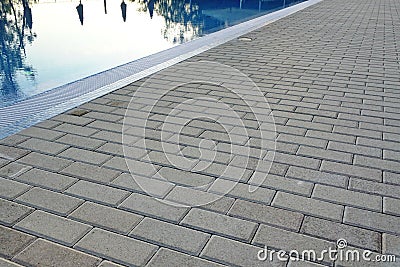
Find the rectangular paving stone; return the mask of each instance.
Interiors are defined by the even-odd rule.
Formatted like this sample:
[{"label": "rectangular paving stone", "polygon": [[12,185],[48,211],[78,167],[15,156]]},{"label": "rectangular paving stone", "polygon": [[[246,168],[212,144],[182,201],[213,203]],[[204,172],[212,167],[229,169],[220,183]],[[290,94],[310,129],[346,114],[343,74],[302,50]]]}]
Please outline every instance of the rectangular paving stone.
[{"label": "rectangular paving stone", "polygon": [[382,149],[386,149],[400,151],[400,146],[399,142],[395,142],[386,140],[382,140],[367,138],[363,137],[359,137],[358,139],[357,137],[357,144],[367,146],[374,147]]},{"label": "rectangular paving stone", "polygon": [[376,194],[382,196],[387,196],[395,198],[399,198],[400,194],[400,186],[396,185],[382,183],[352,178],[351,177],[349,185],[349,188],[356,191],[367,192],[365,193]]},{"label": "rectangular paving stone", "polygon": [[280,133],[277,139],[277,141],[287,142],[296,144],[305,145],[316,147],[325,148],[328,143],[328,141],[320,139],[307,137],[295,135],[285,134]]},{"label": "rectangular paving stone", "polygon": [[398,172],[400,169],[400,162],[396,161],[379,159],[375,158],[367,157],[359,155],[355,155],[354,159],[354,163],[357,165],[362,166],[389,171]]},{"label": "rectangular paving stone", "polygon": [[[259,161],[259,164],[255,170],[257,172],[265,173],[270,174],[278,175],[283,176],[285,175],[290,165],[274,162],[273,161],[271,166],[271,162],[266,160],[266,157],[263,161]],[[250,174],[250,176],[249,179],[251,176]]]},{"label": "rectangular paving stone", "polygon": [[129,195],[129,192],[108,186],[98,184],[82,180],[79,181],[66,190],[65,192],[74,196],[88,200],[91,200],[96,202],[103,203],[111,205],[118,205],[124,199]]},{"label": "rectangular paving stone", "polygon": [[[301,107],[297,107],[295,111],[298,112],[299,112],[312,115],[324,116],[327,117],[336,118],[338,113],[337,112],[329,111],[324,110],[320,108],[318,109],[314,109]],[[321,105],[320,106],[321,108]]]},{"label": "rectangular paving stone", "polygon": [[17,177],[16,180],[29,184],[46,188],[58,191],[63,191],[77,181],[77,179],[56,173],[43,170],[35,168],[33,168],[28,171]]},{"label": "rectangular paving stone", "polygon": [[[335,242],[331,242],[301,234],[285,230],[284,230],[261,224],[252,242],[252,244],[263,247],[267,246],[276,250],[283,250],[287,252],[294,250],[301,252],[305,250],[314,250],[319,256],[323,250],[327,250],[330,246],[333,249],[337,248]],[[328,263],[332,263],[327,254],[324,254],[323,260],[320,262]],[[305,260],[315,260],[306,256]]]},{"label": "rectangular paving stone", "polygon": [[383,159],[387,160],[391,160],[396,161],[400,158],[400,153],[399,151],[395,151],[385,150],[383,152]]},{"label": "rectangular paving stone", "polygon": [[7,199],[13,199],[20,195],[26,191],[30,188],[30,186],[11,180],[3,178],[0,178],[0,197]]},{"label": "rectangular paving stone", "polygon": [[63,159],[58,157],[50,156],[44,154],[40,154],[36,152],[33,152],[18,160],[17,162],[36,167],[41,167],[41,168],[53,171],[59,171],[64,168],[71,164],[72,162],[71,160]]},{"label": "rectangular paving stone", "polygon": [[47,211],[63,216],[67,215],[85,201],[70,196],[43,189],[35,187],[18,197],[15,201],[43,210]]},{"label": "rectangular paving stone", "polygon": [[[320,123],[314,122],[308,122],[291,119],[290,118],[286,125],[289,125],[304,128],[322,131],[331,132],[332,130],[332,126],[327,124]],[[301,103],[306,103],[304,102],[298,102]],[[282,104],[281,102],[280,104]],[[309,104],[308,102],[307,104]],[[314,105],[316,105],[315,103]]]},{"label": "rectangular paving stone", "polygon": [[41,211],[37,210],[26,217],[21,221],[15,225],[15,228],[53,241],[61,243],[65,245],[70,246],[74,244],[90,230],[91,226],[78,222],[74,221],[58,216]]},{"label": "rectangular paving stone", "polygon": [[157,246],[150,244],[131,238],[99,229],[94,229],[89,233],[75,245],[75,248],[79,249],[102,258],[105,258],[114,262],[130,266],[144,266],[157,250]]},{"label": "rectangular paving stone", "polygon": [[[105,143],[105,144],[95,150],[98,152],[106,154],[110,154],[119,156],[123,157],[124,156],[124,152],[122,144],[112,143]],[[142,155],[143,157],[146,153],[144,150]]]},{"label": "rectangular paving stone", "polygon": [[[276,191],[265,188],[259,187],[254,191],[250,192],[251,188],[248,184],[240,183],[236,183],[232,181],[219,179],[212,184],[208,191],[210,192],[214,192],[237,198],[261,203],[270,204]],[[233,189],[231,190],[228,192],[229,189]]]},{"label": "rectangular paving stone", "polygon": [[400,234],[400,217],[379,213],[350,207],[346,207],[344,215],[344,223],[377,231],[388,233],[396,234]]},{"label": "rectangular paving stone", "polygon": [[71,134],[67,134],[56,140],[56,142],[80,148],[89,149],[89,150],[94,149],[95,149],[106,143],[105,141],[99,140],[92,137],[87,137]]},{"label": "rectangular paving stone", "polygon": [[[394,130],[393,128],[392,132],[397,132],[395,133],[391,133],[389,132],[390,133],[384,132],[383,135],[383,140],[398,142],[396,141],[400,140],[400,132],[399,128],[396,127],[395,129],[397,130]],[[388,125],[387,127],[389,127]]]},{"label": "rectangular paving stone", "polygon": [[84,128],[88,128],[88,130],[105,130],[117,132],[121,133],[122,131],[122,123],[108,122],[97,120],[96,120],[91,123],[85,126],[88,126]]},{"label": "rectangular paving stone", "polygon": [[[388,125],[385,120],[385,125],[379,125],[379,129],[382,133],[383,132],[384,139],[386,139],[385,136],[386,135],[392,136],[393,133],[393,137],[397,136],[395,135],[399,133],[400,133],[400,131],[398,127]],[[365,129],[372,130],[376,130],[377,128],[377,124],[370,123],[364,122],[360,122],[360,128]],[[397,138],[389,138],[386,140],[395,141],[399,139]]]},{"label": "rectangular paving stone", "polygon": [[398,114],[388,112],[376,111],[366,110],[362,110],[362,115],[364,115],[374,117],[378,117],[394,119],[398,119]]},{"label": "rectangular paving stone", "polygon": [[[125,158],[116,156],[111,158],[102,165],[104,167],[106,167],[115,170],[128,173],[129,172],[129,168],[127,166]],[[145,171],[149,171],[149,169],[144,169]]]},{"label": "rectangular paving stone", "polygon": [[185,266],[190,267],[188,266],[210,267],[217,267],[217,266],[221,267],[226,265],[222,265],[210,261],[182,253],[165,248],[160,248],[150,261],[146,266],[151,267],[177,266]]},{"label": "rectangular paving stone", "polygon": [[323,159],[341,162],[348,163],[352,163],[352,154],[335,151],[329,150],[310,147],[304,146],[300,146],[300,147],[297,153],[298,155],[307,156],[314,158]]},{"label": "rectangular paving stone", "polygon": [[286,266],[287,262],[283,261],[274,260],[273,262],[266,261],[262,261],[258,260],[257,255],[261,248],[255,246],[225,238],[217,236],[212,236],[209,242],[208,242],[201,255],[201,257],[212,261],[215,261],[228,266],[255,266],[253,267],[262,266],[273,266],[282,267]]},{"label": "rectangular paving stone", "polygon": [[346,143],[355,144],[356,138],[355,136],[352,136],[335,133],[329,133],[320,131],[312,130],[308,130],[306,134],[306,137],[323,139],[323,140],[334,141],[342,142]]},{"label": "rectangular paving stone", "polygon": [[41,239],[38,239],[30,245],[13,259],[17,262],[29,266],[49,266],[72,267],[79,266],[96,267],[101,262],[100,258],[89,255],[73,249]]},{"label": "rectangular paving stone", "polygon": [[35,125],[34,127],[37,127],[47,129],[52,129],[61,124],[61,122],[54,121],[50,120],[45,120],[47,121],[43,121],[36,124]]},{"label": "rectangular paving stone", "polygon": [[291,162],[289,163],[293,166],[295,166],[304,167],[312,169],[318,169],[320,165],[320,160],[314,159],[308,157],[304,157],[295,155],[284,154],[277,152],[279,153],[275,153],[274,162],[285,163]]},{"label": "rectangular paving stone", "polygon": [[147,216],[153,217],[177,223],[183,218],[189,209],[185,207],[178,207],[169,205],[161,202],[152,197],[135,193],[133,193],[124,201],[118,206],[119,208],[141,214]]},{"label": "rectangular paving stone", "polygon": [[[152,162],[151,163],[147,162],[140,161],[133,159],[127,159],[122,158],[124,162],[125,161],[124,165],[129,164],[129,170],[128,172],[133,174],[136,175],[148,177],[151,177],[162,167]],[[116,158],[115,156],[114,159]]]},{"label": "rectangular paving stone", "polygon": [[276,190],[289,192],[307,196],[310,196],[313,188],[313,183],[287,178],[281,176],[270,174],[266,174],[258,172],[254,172],[253,176],[250,179],[249,184],[255,185],[259,185],[259,181],[262,181],[261,187],[262,186]]},{"label": "rectangular paving stone", "polygon": [[338,126],[335,125],[333,131],[334,133],[338,133],[345,134],[353,136],[362,136],[370,138],[381,139],[382,137],[382,129],[371,130],[355,128],[350,127]]},{"label": "rectangular paving stone", "polygon": [[345,189],[328,186],[322,185],[316,185],[312,197],[316,199],[324,200],[338,204],[346,205],[351,206],[358,207],[378,211],[382,211],[382,199],[381,197],[363,193],[352,191]]},{"label": "rectangular paving stone", "polygon": [[273,201],[272,205],[278,207],[285,208],[296,211],[315,216],[329,219],[337,221],[341,221],[343,214],[343,206],[338,205],[322,201],[296,195],[283,192],[278,192]]},{"label": "rectangular paving stone", "polygon": [[119,171],[111,170],[106,168],[93,165],[79,162],[74,162],[69,166],[61,171],[62,173],[87,180],[97,182],[104,183],[108,183],[115,179],[120,173]]},{"label": "rectangular paving stone", "polygon": [[358,126],[358,122],[341,119],[335,119],[318,116],[314,116],[313,121],[315,122],[328,124],[333,125],[338,125],[352,127],[356,127]]},{"label": "rectangular paving stone", "polygon": [[27,149],[32,151],[36,151],[55,155],[69,147],[66,145],[60,144],[53,142],[45,140],[35,138],[31,138],[26,141],[18,145],[19,147]]},{"label": "rectangular paving stone", "polygon": [[193,208],[189,212],[182,221],[181,225],[185,226],[199,230],[228,237],[233,239],[240,240],[247,242],[251,239],[257,227],[256,223],[224,215],[209,211]]},{"label": "rectangular paving stone", "polygon": [[[106,113],[100,112],[92,111],[84,115],[83,119],[91,118],[91,121],[97,120],[101,120],[105,121],[114,122],[121,121],[124,117],[120,115],[115,115],[110,113]],[[127,102],[126,105],[128,104]]]},{"label": "rectangular paving stone", "polygon": [[29,139],[29,137],[23,136],[18,134],[14,134],[14,135],[9,136],[0,140],[0,144],[15,146]]},{"label": "rectangular paving stone", "polygon": [[5,267],[22,267],[22,265],[20,265],[14,262],[12,262],[8,260],[1,258],[0,259],[0,266]]},{"label": "rectangular paving stone", "polygon": [[399,256],[400,256],[400,236],[393,235],[389,234],[383,234],[382,243],[382,253],[385,254],[393,254]]},{"label": "rectangular paving stone", "polygon": [[228,211],[232,205],[235,199],[227,197],[224,197],[208,204],[204,205],[200,207],[199,208],[210,211],[223,214],[227,214]]},{"label": "rectangular paving stone", "polygon": [[0,158],[14,161],[24,156],[30,152],[29,150],[13,147],[10,146],[0,145]]},{"label": "rectangular paving stone", "polygon": [[36,239],[35,237],[19,231],[6,227],[0,225],[0,257],[3,257],[7,259],[11,259],[13,257],[21,251],[32,242]]},{"label": "rectangular paving stone", "polygon": [[[102,130],[90,136],[93,140],[100,141],[104,141],[104,145],[105,141],[110,142],[121,144],[122,142],[122,134],[120,133],[109,131]],[[139,140],[135,138],[135,141]]]},{"label": "rectangular paving stone", "polygon": [[[60,121],[61,122],[65,122],[71,124],[80,125],[82,126],[87,124],[93,121],[93,119],[88,118],[80,116],[78,116],[67,114],[64,113],[52,118],[52,120]],[[104,115],[106,115],[105,113]]]},{"label": "rectangular paving stone", "polygon": [[81,109],[88,110],[94,110],[102,112],[107,112],[105,113],[111,112],[117,108],[109,106],[102,104],[97,104],[96,101],[92,101],[84,104],[80,106]]},{"label": "rectangular paving stone", "polygon": [[348,243],[350,245],[366,248],[370,250],[377,251],[381,251],[381,234],[377,232],[368,230],[358,227],[347,225],[342,223],[334,222],[329,220],[321,219],[309,216],[306,216],[303,222],[300,232],[305,234],[324,239],[330,240],[334,242],[341,238],[345,239]]},{"label": "rectangular paving stone", "polygon": [[210,235],[205,233],[169,223],[149,218],[146,218],[137,225],[129,235],[136,238],[165,247],[168,247],[183,252],[194,255],[198,255],[210,237]]},{"label": "rectangular paving stone", "polygon": [[400,216],[400,199],[397,199],[385,197],[383,199],[383,209],[384,213],[391,214],[391,215]]},{"label": "rectangular paving stone", "polygon": [[[291,119],[302,120],[307,121],[311,121],[313,116],[312,115],[304,114],[300,114],[291,112],[281,111],[273,111],[273,115],[279,117],[283,117]],[[290,96],[285,96],[286,99],[290,98],[288,97]]]},{"label": "rectangular paving stone", "polygon": [[90,202],[86,202],[67,217],[85,223],[102,228],[113,231],[123,234],[127,234],[142,220],[143,216],[138,215],[128,212],[117,209],[94,203]]},{"label": "rectangular paving stone", "polygon": [[169,181],[178,185],[188,186],[193,187],[201,187],[206,185],[210,183],[216,179],[213,177],[188,171],[180,170],[179,169],[163,167],[159,170],[158,175],[162,176],[163,177]]},{"label": "rectangular paving stone", "polygon": [[[212,162],[207,168],[200,171],[199,172],[207,177],[213,178],[208,181],[207,183],[206,179],[202,180],[200,184],[205,185],[215,180],[215,177],[219,177],[225,179],[235,181],[239,181],[244,182],[248,181],[251,176],[253,172],[253,169],[244,169],[244,167],[237,167],[230,164],[228,169],[226,164],[221,164],[216,162]],[[195,168],[198,169],[202,169],[204,165],[204,161],[198,163]],[[274,170],[274,163],[271,168],[271,172],[275,171]],[[250,167],[249,165],[245,167]]]},{"label": "rectangular paving stone", "polygon": [[[171,190],[174,186],[174,184],[164,181],[156,179],[149,177],[144,177],[133,175],[129,173],[123,173],[113,180],[110,184],[116,187],[133,192],[145,194],[144,188],[151,188],[151,192],[154,196],[162,198],[166,196]],[[137,183],[139,181],[140,185]]]},{"label": "rectangular paving stone", "polygon": [[93,164],[100,165],[112,157],[109,155],[103,154],[87,150],[76,148],[70,148],[59,154],[60,157],[64,157],[65,158],[88,163]]},{"label": "rectangular paving stone", "polygon": [[286,177],[298,179],[310,182],[329,185],[340,187],[345,187],[347,186],[348,178],[347,176],[321,171],[312,170],[310,169],[293,166],[290,166],[286,174]]},{"label": "rectangular paving stone", "polygon": [[51,141],[53,141],[58,138],[64,135],[65,133],[60,132],[52,130],[41,128],[33,126],[23,130],[24,131],[19,132],[19,136],[20,135],[39,138]]},{"label": "rectangular paving stone", "polygon": [[194,206],[198,206],[202,208],[220,213],[226,213],[233,204],[234,200],[233,198],[228,197],[218,194],[211,193],[199,190],[179,186],[175,186],[168,194],[164,199],[180,205]]},{"label": "rectangular paving stone", "polygon": [[0,168],[10,163],[11,161],[6,159],[0,158]]},{"label": "rectangular paving stone", "polygon": [[24,217],[28,214],[33,211],[33,209],[23,205],[13,202],[2,199],[0,199],[0,223],[5,225],[7,226],[11,226],[17,222],[19,220]]},{"label": "rectangular paving stone", "polygon": [[13,179],[18,176],[22,174],[32,168],[33,167],[22,164],[14,162],[12,162],[1,168],[0,169],[0,176],[11,179]]},{"label": "rectangular paving stone", "polygon": [[400,185],[400,175],[399,173],[395,173],[384,171],[383,175],[383,179],[384,183],[394,184],[396,185]]},{"label": "rectangular paving stone", "polygon": [[340,142],[330,141],[328,145],[328,149],[346,152],[354,154],[365,155],[372,157],[381,157],[382,155],[382,149],[371,147],[366,146],[349,144]]},{"label": "rectangular paving stone", "polygon": [[76,134],[83,136],[89,136],[97,132],[97,131],[98,130],[87,127],[84,127],[77,125],[66,123],[64,123],[54,128],[54,130],[67,133]]},{"label": "rectangular paving stone", "polygon": [[352,176],[375,181],[382,181],[382,175],[381,171],[373,168],[364,167],[346,164],[328,161],[323,160],[321,167],[321,171],[326,171],[340,174],[345,175]]},{"label": "rectangular paving stone", "polygon": [[300,227],[303,216],[301,213],[289,211],[261,204],[255,203],[250,202],[242,200],[236,200],[232,207],[228,213],[229,215],[244,219],[266,224],[278,226],[283,228],[297,231]]}]

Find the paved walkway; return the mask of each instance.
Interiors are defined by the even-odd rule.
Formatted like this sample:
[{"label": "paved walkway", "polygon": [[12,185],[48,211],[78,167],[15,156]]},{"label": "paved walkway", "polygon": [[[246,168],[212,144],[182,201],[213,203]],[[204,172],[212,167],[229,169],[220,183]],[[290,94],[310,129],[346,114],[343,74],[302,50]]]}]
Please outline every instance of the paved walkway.
[{"label": "paved walkway", "polygon": [[[400,266],[395,263],[358,262],[332,259],[326,254],[320,259],[304,256],[313,262],[280,261],[274,256],[274,262],[257,260],[257,253],[266,245],[272,249],[295,250],[314,249],[317,253],[330,247],[336,248],[338,239],[346,239],[347,249],[372,250],[371,259],[380,253],[400,255],[400,0],[327,0],[195,57],[161,72],[151,84],[147,84],[148,96],[142,98],[133,111],[149,114],[146,151],[140,150],[140,120],[131,119],[124,140],[128,146],[131,167],[148,182],[155,181],[152,193],[159,198],[189,204],[219,196],[217,201],[198,207],[179,207],[162,203],[145,194],[132,178],[124,161],[121,139],[125,109],[142,80],[0,141],[0,247],[0,266],[15,266],[10,261],[23,265],[42,266],[142,266],[322,266]],[[265,95],[273,111],[277,137],[275,159],[269,171],[268,158],[273,147],[260,147],[259,124],[254,115],[263,111],[261,99],[253,97],[254,114],[238,95],[204,82],[176,87],[166,95],[159,95],[160,88],[170,88],[177,81],[186,82],[196,76],[225,79],[226,72],[200,68],[188,72],[185,64],[200,60],[217,62],[233,67],[251,78]],[[178,106],[181,102],[200,97],[209,97],[225,103],[238,114],[247,131],[247,135],[236,134],[235,130],[239,125],[231,118],[199,101],[190,106],[211,118],[226,119],[222,125],[205,118],[194,119],[182,129],[179,140],[175,140],[178,125],[191,115],[188,106]],[[201,139],[215,140],[201,143],[209,153],[216,144],[217,156],[209,167],[197,169],[199,162],[187,161],[179,170],[179,151],[189,158],[200,157],[198,146]],[[167,154],[178,162],[167,161],[158,141],[162,122],[169,119],[169,143],[181,142],[179,148],[172,147]],[[247,145],[264,158],[258,166],[252,157],[244,166],[240,148]],[[236,164],[232,172],[215,182],[228,162]],[[253,181],[262,183],[255,192],[249,194],[247,185]],[[229,76],[230,86],[246,85],[235,76]],[[224,196],[218,194],[233,182],[234,188]],[[149,103],[154,99],[160,100],[153,111],[149,112]],[[167,176],[171,183],[156,180],[161,176]],[[244,173],[238,180],[232,179],[241,169]],[[192,186],[205,186],[195,191]],[[344,247],[343,240],[337,246]]]}]

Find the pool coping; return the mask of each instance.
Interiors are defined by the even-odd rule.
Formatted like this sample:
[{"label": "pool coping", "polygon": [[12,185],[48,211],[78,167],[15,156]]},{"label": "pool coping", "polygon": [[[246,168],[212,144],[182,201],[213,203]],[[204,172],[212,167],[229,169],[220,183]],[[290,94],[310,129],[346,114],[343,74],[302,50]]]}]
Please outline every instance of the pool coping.
[{"label": "pool coping", "polygon": [[234,39],[281,19],[322,1],[324,0],[310,0],[258,17],[210,34],[174,47],[151,55],[119,66],[90,76],[47,91],[7,107],[0,108],[0,139],[7,137],[40,122],[123,87],[173,65]]}]

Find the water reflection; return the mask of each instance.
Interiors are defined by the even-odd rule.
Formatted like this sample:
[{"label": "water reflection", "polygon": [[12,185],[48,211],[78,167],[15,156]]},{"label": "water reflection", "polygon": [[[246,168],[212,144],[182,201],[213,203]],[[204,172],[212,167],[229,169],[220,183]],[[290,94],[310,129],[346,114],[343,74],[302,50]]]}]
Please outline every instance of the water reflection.
[{"label": "water reflection", "polygon": [[36,36],[32,31],[33,22],[31,9],[27,0],[17,0],[0,1],[0,65],[1,95],[9,95],[17,97],[24,94],[20,90],[19,85],[16,80],[17,76],[23,75],[30,81],[34,81],[35,77],[35,72],[32,66],[31,66],[25,62],[25,47],[27,43],[32,43]]},{"label": "water reflection", "polygon": [[83,25],[83,19],[84,21],[83,14],[83,6],[81,2],[81,0],[79,4],[76,8],[78,13],[78,14],[81,25]]},{"label": "water reflection", "polygon": [[122,17],[124,22],[126,22],[127,10],[127,5],[123,0],[121,4]]},{"label": "water reflection", "polygon": [[303,0],[141,0],[78,0],[15,0],[0,0],[0,107],[24,98],[89,75],[160,51],[203,35],[265,13]]}]

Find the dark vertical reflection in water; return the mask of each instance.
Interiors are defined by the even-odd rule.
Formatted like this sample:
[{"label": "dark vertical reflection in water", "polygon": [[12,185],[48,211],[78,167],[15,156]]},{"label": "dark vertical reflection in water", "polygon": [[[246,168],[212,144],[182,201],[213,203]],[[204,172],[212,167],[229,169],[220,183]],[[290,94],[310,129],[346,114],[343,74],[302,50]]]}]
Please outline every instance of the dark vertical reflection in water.
[{"label": "dark vertical reflection in water", "polygon": [[123,1],[125,0],[123,0],[121,4],[121,9],[123,21],[126,22],[127,16],[127,4]]},{"label": "dark vertical reflection in water", "polygon": [[26,43],[30,43],[34,40],[36,36],[32,31],[33,22],[31,9],[27,0],[2,0],[0,4],[0,77],[1,87],[0,94],[18,97],[23,94],[16,80],[16,75],[23,75],[32,81],[35,79],[35,73],[33,68],[25,62],[25,47]]},{"label": "dark vertical reflection in water", "polygon": [[83,6],[81,2],[82,1],[80,1],[78,6],[76,8],[78,15],[81,25],[83,25],[84,18],[83,15]]}]

